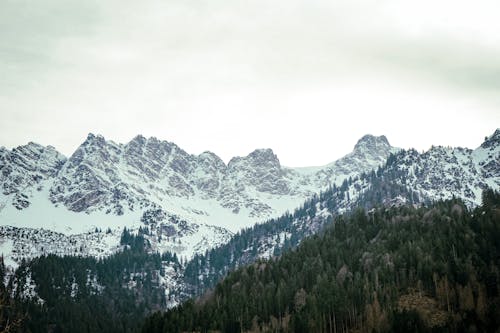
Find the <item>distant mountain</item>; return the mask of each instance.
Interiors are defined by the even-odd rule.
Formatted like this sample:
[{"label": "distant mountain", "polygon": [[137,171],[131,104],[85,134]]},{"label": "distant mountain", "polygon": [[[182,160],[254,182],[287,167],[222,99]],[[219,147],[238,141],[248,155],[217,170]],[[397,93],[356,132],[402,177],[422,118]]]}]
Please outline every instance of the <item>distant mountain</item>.
[{"label": "distant mountain", "polygon": [[369,210],[377,206],[427,205],[439,200],[459,198],[470,208],[475,207],[481,204],[483,190],[489,189],[500,190],[500,130],[496,130],[494,134],[486,138],[482,145],[474,150],[459,148],[433,147],[428,152],[420,153],[414,150],[402,150],[389,156],[385,164],[373,170],[345,180],[340,186],[334,185],[321,193],[309,199],[293,212],[247,229],[234,236],[227,244],[212,250],[203,256],[197,256],[186,265],[185,286],[191,289],[191,293],[199,294],[212,287],[231,270],[251,263],[260,258],[270,258],[298,245],[303,239],[317,233],[338,214],[349,212],[358,207]]},{"label": "distant mountain", "polygon": [[[204,209],[204,206],[216,206],[226,213],[234,213],[228,224],[231,229],[236,230],[283,212],[283,206],[290,210],[307,197],[334,183],[339,184],[345,179],[373,169],[385,162],[389,154],[399,150],[392,147],[384,136],[378,137],[367,135],[358,141],[352,153],[324,167],[310,168],[292,168],[282,167],[276,155],[269,149],[258,149],[246,156],[232,158],[227,165],[215,154],[208,152],[198,155],[190,155],[173,143],[138,136],[125,145],[107,141],[102,136],[90,134],[84,143],[67,159],[50,147],[43,147],[32,143],[9,151],[2,149],[2,171],[3,201],[6,206],[10,202],[19,210],[29,207],[31,198],[45,187],[50,191],[48,197],[54,205],[64,205],[69,211],[90,213],[99,211],[118,215],[156,205],[180,216],[194,220],[208,221],[217,224],[222,223],[213,208]],[[288,196],[293,203],[286,203],[282,196]],[[22,203],[18,202],[20,197],[25,199]]]},{"label": "distant mountain", "polygon": [[26,208],[30,205],[30,198],[34,190],[40,191],[45,182],[55,178],[66,161],[65,157],[50,146],[47,147],[31,142],[26,145],[15,148],[9,151],[0,146],[0,180],[2,192],[2,199],[0,209],[4,209],[9,204],[19,210]]},{"label": "distant mountain", "polygon": [[[361,210],[336,217],[334,222],[320,234],[303,241],[294,251],[289,251],[274,260],[261,260],[237,269],[218,282],[214,288],[197,299],[192,299],[168,311],[159,311],[146,320],[141,332],[350,332],[495,332],[500,325],[498,313],[500,253],[500,193],[488,190],[484,192],[484,205],[469,211],[460,199],[436,202],[426,207],[407,206]],[[211,262],[219,259],[210,257]]]},{"label": "distant mountain", "polygon": [[[212,152],[190,155],[173,143],[137,136],[126,144],[119,144],[92,133],[68,159],[53,148],[32,143],[10,150],[0,148],[0,179],[2,191],[0,198],[0,245],[7,262],[15,266],[21,259],[48,253],[106,256],[120,249],[118,241],[124,227],[134,230],[147,228],[152,251],[172,251],[184,260],[229,241],[234,232],[291,211],[321,191],[342,189],[343,197],[337,197],[328,214],[343,213],[358,204],[371,205],[416,202],[420,203],[455,197],[462,198],[470,207],[480,204],[480,192],[486,188],[498,189],[500,184],[499,129],[476,149],[433,147],[423,154],[413,150],[404,151],[391,146],[385,136],[366,135],[357,142],[352,153],[323,167],[293,168],[283,167],[271,149],[258,149],[246,156],[232,158],[227,165]],[[318,226],[305,224],[303,236],[314,233]],[[393,186],[406,189],[408,196],[398,195]],[[273,252],[271,245],[262,247],[269,257]],[[40,228],[50,232],[37,232]],[[29,235],[27,239],[19,235]]]},{"label": "distant mountain", "polygon": [[[92,134],[68,160],[51,148],[32,144],[11,150],[1,149],[2,208],[0,214],[0,250],[8,267],[9,292],[24,302],[48,305],[39,309],[42,321],[52,317],[64,322],[59,313],[71,305],[72,313],[81,313],[84,305],[87,318],[93,318],[96,310],[89,310],[97,299],[110,314],[98,313],[100,322],[112,323],[115,317],[127,317],[129,303],[135,318],[141,318],[151,310],[169,308],[212,287],[231,271],[259,260],[279,256],[302,243],[309,236],[323,232],[339,214],[349,214],[359,206],[370,214],[379,207],[426,206],[440,199],[460,198],[468,208],[480,205],[482,189],[500,190],[500,129],[475,149],[435,147],[424,153],[390,147],[385,137],[364,136],[356,145],[354,151],[339,160],[322,167],[300,168],[284,168],[271,150],[259,149],[244,157],[233,158],[227,165],[211,152],[190,156],[172,143],[139,137],[124,146]],[[242,226],[250,226],[233,234],[224,225],[236,230]],[[34,261],[22,262],[23,258],[39,257]],[[129,242],[130,234],[138,235]],[[51,252],[58,256],[42,256]]]},{"label": "distant mountain", "polygon": [[449,199],[454,197],[463,199],[469,207],[478,206],[481,202],[481,192],[488,188],[498,190],[500,186],[500,130],[496,130],[494,134],[488,137],[476,150],[435,146],[425,153],[419,153],[414,150],[403,151],[395,155],[388,160],[388,170],[391,174],[395,183],[407,187],[416,195],[420,196],[421,200],[432,201],[440,199]]},{"label": "distant mountain", "polygon": [[[10,150],[0,149],[0,167],[2,192],[0,196],[0,225],[15,227],[3,232],[3,239],[14,241],[14,248],[20,241],[13,236],[12,230],[43,228],[69,237],[56,236],[60,239],[70,238],[79,245],[86,238],[77,235],[94,234],[97,240],[99,231],[110,229],[116,241],[124,227],[135,230],[141,227],[149,227],[154,251],[175,251],[180,256],[189,257],[228,241],[233,232],[277,216],[295,208],[308,198],[334,184],[340,185],[344,180],[377,167],[399,149],[392,147],[384,136],[378,137],[367,135],[359,140],[352,153],[324,167],[304,168],[282,167],[279,160],[271,149],[257,149],[247,156],[232,158],[227,165],[216,155],[210,152],[194,155],[189,154],[173,143],[139,135],[126,144],[119,144],[90,133],[87,138],[68,159],[51,147],[44,147],[33,143]],[[56,249],[42,238],[34,240],[33,248],[43,248],[42,253],[74,253],[75,246],[84,254],[95,253],[86,246],[71,245]],[[23,250],[9,256],[15,261],[36,256],[37,250],[27,252]],[[116,242],[104,248],[101,255],[111,253],[118,248]]]}]

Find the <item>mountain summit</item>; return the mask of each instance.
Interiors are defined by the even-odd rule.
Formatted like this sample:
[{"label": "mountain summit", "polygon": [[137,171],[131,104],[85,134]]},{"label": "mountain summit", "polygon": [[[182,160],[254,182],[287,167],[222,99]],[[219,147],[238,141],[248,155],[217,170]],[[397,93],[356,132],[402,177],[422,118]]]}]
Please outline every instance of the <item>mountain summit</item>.
[{"label": "mountain summit", "polygon": [[366,134],[368,135],[364,135],[361,139],[359,139],[354,148],[354,151],[376,151],[382,149],[390,149],[391,147],[387,139],[384,135],[380,136],[375,136],[370,134]]},{"label": "mountain summit", "polygon": [[[246,156],[233,158],[227,165],[211,151],[192,156],[173,143],[139,135],[126,144],[116,143],[92,133],[68,159],[53,149],[32,143],[10,150],[0,148],[0,252],[9,271],[22,264],[12,275],[17,294],[42,304],[53,298],[40,292],[50,285],[55,295],[61,292],[73,298],[82,291],[116,301],[107,291],[116,288],[130,291],[132,295],[145,295],[141,288],[147,285],[158,306],[173,307],[188,295],[193,295],[210,287],[229,270],[253,262],[257,259],[278,256],[285,250],[298,245],[306,237],[319,232],[339,214],[361,207],[368,209],[378,206],[423,205],[442,199],[460,198],[469,208],[480,204],[483,189],[500,189],[500,131],[496,131],[476,150],[435,146],[424,153],[392,147],[384,136],[366,135],[357,142],[352,152],[326,166],[307,168],[289,168],[283,166],[271,149],[257,149]],[[66,256],[71,263],[74,257],[106,257],[128,263],[125,269],[105,269],[117,279],[101,278],[95,271],[95,265],[81,267],[83,274],[65,270],[64,287],[56,286],[51,279],[41,281],[29,268],[32,263],[62,267],[51,256],[31,261],[24,261],[47,254]],[[133,246],[141,248],[138,262],[125,260],[122,254],[131,253]],[[342,279],[349,274],[348,269],[341,268],[334,279]],[[394,217],[390,225],[400,220],[406,217]],[[89,264],[93,260],[74,259]],[[237,234],[233,238],[233,232],[249,227]],[[140,304],[142,314],[147,301]],[[370,238],[379,236],[372,232]]]},{"label": "mountain summit", "polygon": [[[333,183],[339,184],[348,177],[367,171],[383,163],[393,149],[385,137],[365,136],[358,141],[353,152],[337,162],[318,169],[314,172],[304,172],[297,169],[283,167],[278,158],[271,149],[258,149],[243,157],[235,157],[226,165],[218,156],[208,151],[197,156],[189,154],[173,143],[139,135],[126,144],[120,144],[107,140],[103,136],[89,133],[86,139],[67,160],[52,148],[45,152],[43,147],[33,144],[2,153],[12,158],[4,158],[2,162],[5,207],[13,194],[23,198],[23,203],[17,205],[16,209],[27,209],[34,198],[43,195],[34,190],[34,185],[48,189],[48,205],[63,206],[74,212],[104,212],[108,214],[121,215],[158,206],[171,213],[199,223],[220,224],[222,220],[227,222],[223,226],[235,230],[280,214],[286,209],[292,209],[308,197]],[[29,165],[47,163],[39,161],[52,153],[51,162],[55,165],[46,167],[52,171],[40,176],[30,175],[34,170]],[[8,171],[12,169],[22,169],[17,177],[9,177]],[[37,180],[28,182],[24,178]]]},{"label": "mountain summit", "polygon": [[486,149],[489,148],[493,148],[499,145],[500,143],[500,128],[498,129],[496,129],[494,133],[490,136],[485,138],[485,140],[481,146],[481,147]]},{"label": "mountain summit", "polygon": [[[475,150],[435,148],[424,154],[413,151],[399,153],[401,149],[392,147],[385,136],[364,135],[356,144],[352,152],[336,161],[321,167],[303,168],[284,167],[271,149],[258,149],[245,156],[232,158],[227,165],[215,154],[207,152],[197,155],[189,154],[174,143],[138,135],[126,144],[117,143],[91,133],[68,159],[51,147],[44,147],[33,143],[10,150],[0,149],[0,179],[2,190],[0,197],[0,225],[9,225],[18,228],[43,228],[67,234],[83,233],[89,230],[112,227],[112,233],[118,235],[125,226],[136,229],[146,224],[151,232],[154,248],[160,251],[171,250],[181,255],[189,256],[223,242],[231,233],[292,210],[314,195],[331,186],[340,186],[347,180],[354,179],[385,164],[390,154],[396,154],[398,170],[407,170],[406,182],[412,181],[411,185],[423,199],[443,198],[455,195],[462,197],[472,205],[480,203],[480,190],[486,187],[499,188],[499,130]],[[456,175],[460,175],[460,181],[456,181]]]}]

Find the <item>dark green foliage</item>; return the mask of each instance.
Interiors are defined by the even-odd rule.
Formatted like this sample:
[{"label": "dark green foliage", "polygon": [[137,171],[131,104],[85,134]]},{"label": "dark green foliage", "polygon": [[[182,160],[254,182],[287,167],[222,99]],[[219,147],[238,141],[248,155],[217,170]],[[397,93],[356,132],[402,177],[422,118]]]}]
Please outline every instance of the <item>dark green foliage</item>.
[{"label": "dark green foliage", "polygon": [[483,206],[471,212],[458,200],[437,203],[428,208],[416,208],[409,206],[388,209],[380,208],[367,213],[360,209],[348,216],[341,216],[322,233],[304,240],[295,250],[284,253],[280,258],[268,261],[259,261],[231,273],[211,291],[196,301],[190,301],[163,314],[155,314],[145,322],[142,332],[220,331],[225,332],[251,331],[256,332],[338,332],[355,329],[364,332],[438,332],[493,331],[498,328],[499,309],[500,259],[500,194],[490,191],[484,195],[488,199]]},{"label": "dark green foliage", "polygon": [[418,333],[429,332],[432,331],[424,325],[425,324],[420,316],[417,311],[413,310],[414,311],[407,311],[406,310],[399,312],[395,312],[392,321],[392,332]]},{"label": "dark green foliage", "polygon": [[[14,332],[21,327],[24,318],[23,314],[15,305],[15,301],[12,296],[9,289],[2,283],[0,283],[0,332],[7,332],[9,331]],[[4,263],[3,255],[0,259],[0,277],[1,281],[4,281],[6,274],[6,268]]]},{"label": "dark green foliage", "polygon": [[[44,301],[42,305],[33,300],[28,302],[22,298],[18,288],[15,297],[19,311],[27,314],[21,332],[136,332],[141,322],[146,315],[165,307],[164,293],[154,281],[161,267],[162,261],[172,262],[174,266],[179,267],[176,255],[167,252],[162,255],[156,254],[147,254],[148,246],[141,234],[134,235],[125,229],[120,240],[125,247],[123,251],[101,260],[91,257],[59,257],[54,255],[42,256],[20,266],[16,271],[16,281],[26,281],[28,273],[36,283],[36,293]],[[10,289],[16,291],[11,284]]]},{"label": "dark green foliage", "polygon": [[[277,257],[286,251],[294,248],[305,238],[322,231],[324,227],[332,223],[333,218],[328,215],[317,215],[318,209],[327,211],[334,216],[339,210],[350,212],[355,207],[361,207],[368,210],[374,207],[390,204],[394,198],[399,197],[411,204],[427,204],[417,193],[396,181],[401,179],[403,184],[406,176],[405,171],[399,169],[395,161],[406,153],[402,151],[397,155],[391,155],[385,166],[381,167],[376,171],[365,173],[357,177],[344,180],[341,186],[332,185],[326,190],[306,201],[292,213],[287,213],[282,216],[244,230],[238,233],[226,244],[211,250],[202,255],[197,255],[186,265],[185,276],[185,283],[191,287],[190,294],[195,295],[200,295],[207,290],[214,287],[216,283],[234,269],[251,263],[258,259],[260,254],[259,249],[265,247],[267,240],[278,237],[284,233],[288,235],[283,242],[274,245],[273,255]],[[355,199],[350,197],[349,192],[353,190],[361,193]],[[411,151],[407,154],[417,154],[416,151]]]}]

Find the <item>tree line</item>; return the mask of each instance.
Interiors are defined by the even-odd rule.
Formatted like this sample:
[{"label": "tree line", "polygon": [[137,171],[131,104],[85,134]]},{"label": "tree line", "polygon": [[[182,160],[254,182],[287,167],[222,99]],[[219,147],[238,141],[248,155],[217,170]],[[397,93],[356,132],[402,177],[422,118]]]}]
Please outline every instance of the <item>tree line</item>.
[{"label": "tree line", "polygon": [[362,208],[350,215],[339,216],[324,232],[304,240],[296,249],[285,253],[280,258],[259,261],[234,271],[207,293],[195,300],[191,300],[164,313],[157,313],[146,320],[141,332],[348,332],[461,332],[496,331],[500,326],[500,194],[488,190],[483,193],[483,205],[471,211],[459,200],[451,200],[424,207],[405,206],[389,208],[382,207],[368,212]]}]

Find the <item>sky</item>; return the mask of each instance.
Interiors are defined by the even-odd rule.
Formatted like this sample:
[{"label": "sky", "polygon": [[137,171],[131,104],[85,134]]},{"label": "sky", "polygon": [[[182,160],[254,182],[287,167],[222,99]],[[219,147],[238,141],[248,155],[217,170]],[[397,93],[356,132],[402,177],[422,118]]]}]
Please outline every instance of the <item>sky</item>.
[{"label": "sky", "polygon": [[11,148],[31,141],[54,146],[68,157],[84,141],[88,133],[100,134],[112,141],[126,143],[138,134],[174,142],[189,153],[214,152],[227,162],[232,156],[243,156],[258,148],[272,148],[284,166],[308,166],[326,164],[350,152],[358,139],[365,134],[385,135],[393,146],[426,150],[433,145],[476,147],[500,125],[500,2],[493,0],[460,1],[442,0],[141,0],[0,0],[0,146]]}]

